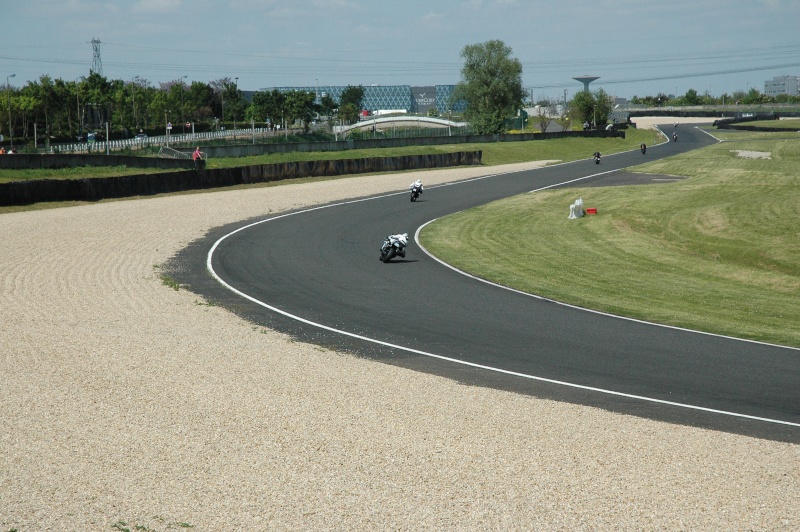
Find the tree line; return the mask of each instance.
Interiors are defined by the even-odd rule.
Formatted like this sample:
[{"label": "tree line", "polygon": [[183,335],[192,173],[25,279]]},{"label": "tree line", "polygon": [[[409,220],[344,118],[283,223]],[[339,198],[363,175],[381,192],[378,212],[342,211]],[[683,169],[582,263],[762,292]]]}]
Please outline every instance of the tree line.
[{"label": "tree line", "polygon": [[223,78],[207,83],[199,81],[187,82],[185,77],[155,85],[138,76],[128,80],[110,79],[92,71],[88,76],[72,80],[54,79],[46,74],[20,88],[5,85],[3,103],[7,108],[7,116],[0,123],[0,133],[6,137],[12,132],[15,139],[31,144],[49,139],[54,142],[67,142],[85,138],[89,132],[105,133],[106,123],[111,138],[128,138],[140,133],[162,133],[169,122],[174,132],[205,131],[253,123],[259,127],[299,124],[307,131],[312,120],[319,115],[349,123],[357,120],[364,94],[363,86],[347,86],[338,102],[326,95],[319,99],[314,91],[258,91],[249,102],[233,79]]},{"label": "tree line", "polygon": [[631,97],[631,103],[650,107],[673,106],[699,106],[704,105],[709,106],[718,105],[755,105],[793,103],[800,103],[800,95],[781,94],[773,96],[765,94],[753,87],[746,91],[736,91],[731,94],[726,93],[715,97],[708,93],[700,94],[696,89],[690,89],[683,95],[675,95],[669,96],[663,93],[659,93],[655,96]]},{"label": "tree line", "polygon": [[[180,132],[189,123],[194,131],[206,131],[244,124],[274,127],[300,123],[307,133],[311,122],[318,116],[348,124],[358,120],[364,96],[363,86],[347,86],[338,102],[328,95],[321,97],[311,91],[258,91],[248,102],[234,80],[223,78],[207,83],[198,81],[186,82],[186,77],[155,85],[138,76],[128,80],[110,80],[94,71],[88,76],[73,80],[53,79],[46,75],[20,88],[5,87],[4,95],[8,109],[7,121],[1,119],[0,134],[8,134],[32,144],[35,137],[61,142],[82,138],[89,131],[103,131],[107,124],[111,136],[117,138],[131,137],[140,132],[162,132],[169,122]],[[510,121],[524,106],[525,92],[522,86],[522,64],[512,56],[512,50],[499,39],[465,46],[461,53],[464,65],[452,100],[466,103],[464,116],[475,134],[503,133],[508,130]],[[751,87],[748,91],[715,97],[690,89],[684,95],[669,97],[662,93],[653,96],[633,97],[632,103],[650,106],[788,103],[800,103],[800,97],[785,95],[770,97]],[[601,89],[593,92],[579,91],[560,111],[562,124],[589,124],[593,127],[604,127],[613,109],[613,99]],[[548,112],[538,117],[545,128],[556,104],[545,101]]]}]

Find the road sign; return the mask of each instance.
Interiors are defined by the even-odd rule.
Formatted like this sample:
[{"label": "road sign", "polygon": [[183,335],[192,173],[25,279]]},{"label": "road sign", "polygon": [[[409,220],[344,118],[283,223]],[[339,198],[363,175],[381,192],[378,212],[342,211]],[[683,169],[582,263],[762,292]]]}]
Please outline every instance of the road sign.
[{"label": "road sign", "polygon": [[170,130],[172,129],[172,125],[170,121],[167,125],[167,129]]}]

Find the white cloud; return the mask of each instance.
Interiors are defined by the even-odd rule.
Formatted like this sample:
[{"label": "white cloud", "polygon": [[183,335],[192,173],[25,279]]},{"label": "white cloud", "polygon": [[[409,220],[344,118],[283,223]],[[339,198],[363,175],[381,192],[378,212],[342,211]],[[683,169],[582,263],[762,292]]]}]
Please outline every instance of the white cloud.
[{"label": "white cloud", "polygon": [[430,12],[422,17],[422,21],[426,24],[431,25],[436,25],[445,20],[445,16],[441,13]]},{"label": "white cloud", "polygon": [[131,7],[131,12],[138,14],[165,13],[171,13],[178,12],[181,7],[181,0],[140,0]]}]

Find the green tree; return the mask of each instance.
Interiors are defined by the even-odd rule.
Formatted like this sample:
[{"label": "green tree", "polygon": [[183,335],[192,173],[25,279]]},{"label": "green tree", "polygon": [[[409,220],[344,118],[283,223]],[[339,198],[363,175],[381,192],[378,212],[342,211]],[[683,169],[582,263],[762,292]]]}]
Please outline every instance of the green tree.
[{"label": "green tree", "polygon": [[466,102],[465,119],[470,122],[473,131],[480,135],[506,132],[505,121],[515,116],[517,111],[521,107],[524,94],[521,80],[522,66],[519,60],[511,57],[512,49],[499,40],[492,40],[484,43],[465,46],[461,53],[464,63],[461,73],[462,79],[454,91],[454,101],[462,100]]},{"label": "green tree", "polygon": [[338,118],[344,122],[350,124],[358,121],[360,112],[362,109],[362,105],[365,92],[363,86],[353,86],[349,85],[341,92],[338,110]]},{"label": "green tree", "polygon": [[228,77],[209,82],[215,94],[214,116],[221,117],[223,123],[234,121],[241,118],[244,114],[244,104],[242,96],[242,91],[239,90],[235,82]]},{"label": "green tree", "polygon": [[571,112],[573,120],[583,124],[592,124],[594,120],[594,108],[595,102],[594,97],[590,91],[583,90],[576,93],[570,103]]},{"label": "green tree", "polygon": [[684,96],[684,104],[692,106],[701,105],[702,103],[701,97],[700,97],[695,89],[689,89]]},{"label": "green tree", "polygon": [[216,100],[216,96],[213,88],[205,82],[193,81],[189,87],[186,96],[185,111],[186,109],[188,119],[195,122],[210,121],[215,117],[214,108]]},{"label": "green tree", "polygon": [[89,76],[83,81],[81,89],[81,101],[83,106],[84,122],[87,128],[94,129],[99,129],[108,119],[108,104],[110,100],[111,92],[111,84],[107,78],[95,72],[91,72]]},{"label": "green tree", "polygon": [[335,111],[337,109],[338,105],[334,99],[330,95],[326,95],[321,98],[319,107],[319,111],[321,115],[325,116],[330,124]]},{"label": "green tree", "polygon": [[345,103],[339,105],[338,112],[338,116],[343,122],[348,124],[353,123],[358,121],[359,117],[359,108],[351,103]]},{"label": "green tree", "polygon": [[756,104],[765,103],[766,97],[759,92],[757,88],[750,88],[748,92],[741,98],[741,103],[751,105]]},{"label": "green tree", "polygon": [[304,132],[308,132],[310,123],[314,118],[316,111],[316,94],[311,91],[291,91],[286,94],[285,108],[288,116],[292,122],[299,119],[303,124]]},{"label": "green tree", "polygon": [[340,106],[350,104],[355,107],[358,112],[362,109],[363,100],[365,92],[363,86],[354,86],[348,85],[342,92],[340,99]]},{"label": "green tree", "polygon": [[256,92],[253,96],[251,107],[254,120],[268,122],[272,124],[280,124],[284,118],[285,95],[276,89],[269,92]]},{"label": "green tree", "polygon": [[571,106],[573,118],[581,123],[587,123],[591,124],[595,127],[606,124],[613,108],[613,100],[603,89],[599,89],[593,93],[588,91],[581,91],[575,94],[571,102]]},{"label": "green tree", "polygon": [[545,134],[551,122],[551,117],[556,115],[557,110],[557,106],[555,102],[551,102],[547,100],[540,100],[535,110],[536,119],[538,123],[541,132]]}]

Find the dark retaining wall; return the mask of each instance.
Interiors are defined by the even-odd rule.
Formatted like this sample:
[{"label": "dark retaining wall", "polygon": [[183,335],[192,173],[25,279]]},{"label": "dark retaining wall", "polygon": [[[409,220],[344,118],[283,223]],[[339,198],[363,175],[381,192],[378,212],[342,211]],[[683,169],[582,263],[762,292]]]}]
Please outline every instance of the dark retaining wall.
[{"label": "dark retaining wall", "polygon": [[776,127],[741,125],[744,123],[758,121],[779,120],[779,115],[755,115],[755,116],[731,119],[726,119],[715,121],[713,125],[720,129],[729,129],[745,131],[770,132],[792,132],[796,131],[795,129]]},{"label": "dark retaining wall", "polygon": [[189,159],[175,159],[118,155],[90,154],[17,154],[0,156],[0,169],[37,169],[41,168],[52,169],[88,166],[106,166],[110,167],[121,166],[136,168],[181,169],[193,169],[193,161]]},{"label": "dark retaining wall", "polygon": [[90,178],[75,180],[60,180],[48,179],[0,183],[0,205],[4,206],[56,201],[93,201],[109,198],[116,198],[231,186],[242,184],[257,183],[304,177],[330,176],[365,173],[437,168],[467,165],[481,165],[482,151],[472,151],[424,155],[280,163],[195,171],[194,170],[100,178]]}]

